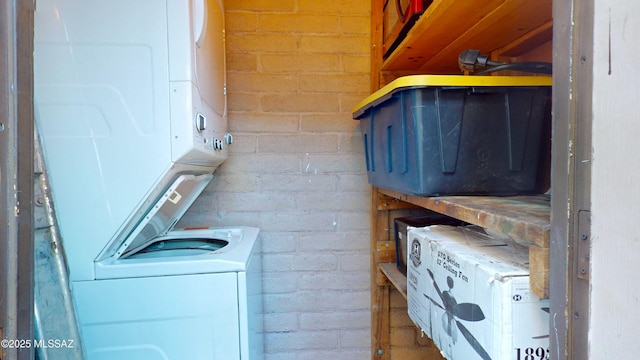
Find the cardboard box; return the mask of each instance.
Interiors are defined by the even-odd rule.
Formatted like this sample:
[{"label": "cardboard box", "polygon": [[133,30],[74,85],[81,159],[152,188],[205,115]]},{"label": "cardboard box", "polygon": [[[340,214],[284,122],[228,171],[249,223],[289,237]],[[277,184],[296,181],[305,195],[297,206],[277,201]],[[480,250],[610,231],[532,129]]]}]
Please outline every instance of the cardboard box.
[{"label": "cardboard box", "polygon": [[396,264],[399,271],[406,276],[407,274],[407,262],[408,258],[407,253],[407,232],[409,227],[424,227],[434,225],[456,225],[458,226],[466,224],[462,221],[436,212],[430,212],[429,214],[425,214],[418,216],[395,218],[394,221],[394,227],[396,251]]},{"label": "cardboard box", "polygon": [[549,300],[541,300],[530,292],[529,285],[527,248],[501,238],[490,236],[478,227],[458,227],[437,225],[425,228],[410,228],[408,232],[408,245],[409,259],[407,272],[408,310],[410,318],[432,339],[448,360],[468,360],[481,359],[503,360],[546,359],[549,351]]}]

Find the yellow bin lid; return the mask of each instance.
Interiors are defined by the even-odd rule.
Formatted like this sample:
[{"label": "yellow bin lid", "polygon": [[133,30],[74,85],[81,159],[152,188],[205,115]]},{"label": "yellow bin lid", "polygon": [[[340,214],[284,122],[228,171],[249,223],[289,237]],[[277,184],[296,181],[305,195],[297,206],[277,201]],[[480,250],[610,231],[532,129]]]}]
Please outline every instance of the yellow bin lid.
[{"label": "yellow bin lid", "polygon": [[401,77],[393,81],[372,94],[355,106],[352,111],[354,119],[360,116],[367,110],[385,101],[396,92],[413,88],[430,87],[459,87],[506,86],[516,87],[525,86],[552,86],[552,78],[548,76],[476,76],[454,75],[413,75]]}]

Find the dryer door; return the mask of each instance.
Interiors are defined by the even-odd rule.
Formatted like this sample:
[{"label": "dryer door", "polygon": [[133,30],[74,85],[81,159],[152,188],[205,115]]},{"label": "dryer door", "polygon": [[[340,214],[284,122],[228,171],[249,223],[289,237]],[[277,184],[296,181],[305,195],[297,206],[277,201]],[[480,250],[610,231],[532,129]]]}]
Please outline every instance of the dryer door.
[{"label": "dryer door", "polygon": [[223,8],[220,0],[194,0],[192,15],[193,33],[196,50],[195,62],[196,66],[196,81],[202,100],[221,117],[226,116],[226,90],[225,67],[225,37]]}]

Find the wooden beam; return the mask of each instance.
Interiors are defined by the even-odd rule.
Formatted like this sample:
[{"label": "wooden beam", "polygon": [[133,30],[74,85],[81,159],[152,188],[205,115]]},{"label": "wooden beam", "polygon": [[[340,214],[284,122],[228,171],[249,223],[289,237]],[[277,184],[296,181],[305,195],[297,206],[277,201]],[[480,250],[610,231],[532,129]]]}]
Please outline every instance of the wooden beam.
[{"label": "wooden beam", "polygon": [[[379,251],[378,243],[389,243],[389,232],[385,230],[388,223],[388,211],[376,211],[378,200],[378,192],[376,188],[372,188],[371,197],[371,233],[370,240],[371,258],[370,262],[371,310],[371,359],[376,360],[390,360],[390,320],[389,297],[389,286],[385,282],[385,278],[378,269],[379,257]],[[385,259],[389,255],[383,255]]]},{"label": "wooden beam", "polygon": [[529,248],[530,290],[537,296],[541,298],[549,298],[549,261],[550,249],[532,245]]}]

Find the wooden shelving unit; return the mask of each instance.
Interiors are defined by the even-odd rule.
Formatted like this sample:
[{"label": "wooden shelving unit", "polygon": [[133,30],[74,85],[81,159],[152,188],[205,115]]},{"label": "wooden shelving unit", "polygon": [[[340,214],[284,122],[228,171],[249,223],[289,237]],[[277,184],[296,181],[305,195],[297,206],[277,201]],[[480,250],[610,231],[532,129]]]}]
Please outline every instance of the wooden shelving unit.
[{"label": "wooden shelving unit", "polygon": [[435,0],[428,8],[395,51],[382,63],[381,71],[398,71],[415,70],[432,73],[460,74],[456,58],[465,49],[477,49],[485,53],[490,53],[512,43],[520,43],[525,40],[523,51],[539,46],[550,39],[552,16],[551,12],[552,0],[487,0],[483,1],[453,0]]},{"label": "wooden shelving unit", "polygon": [[[393,235],[393,219],[410,211],[431,210],[495,231],[500,232],[529,244],[530,278],[532,292],[541,297],[548,297],[550,210],[550,199],[546,196],[491,197],[483,196],[421,197],[373,187],[372,192],[371,237],[371,289],[372,359],[380,360],[399,359],[406,360],[443,359],[433,344],[423,343],[418,346],[405,347],[404,342],[394,342],[397,326],[407,321],[406,315],[392,309],[392,294],[396,292],[406,300],[406,277],[397,270],[395,263],[395,245]],[[389,58],[382,59],[382,0],[372,0],[372,21],[371,92],[375,91],[398,76],[410,74],[461,74],[456,61],[459,53],[467,49],[476,49],[491,55],[491,59],[509,59],[515,61],[551,61],[552,21],[552,0],[488,0],[479,2],[467,0],[434,0]]]}]

